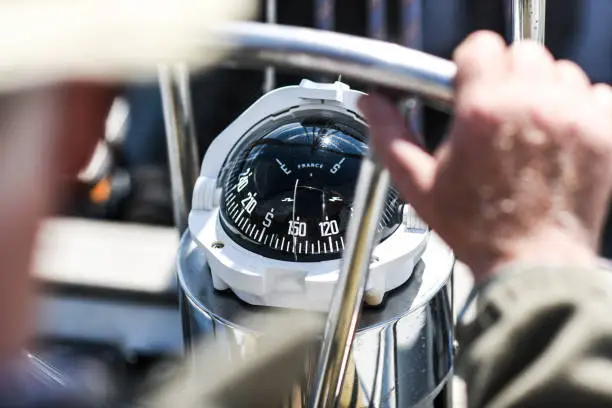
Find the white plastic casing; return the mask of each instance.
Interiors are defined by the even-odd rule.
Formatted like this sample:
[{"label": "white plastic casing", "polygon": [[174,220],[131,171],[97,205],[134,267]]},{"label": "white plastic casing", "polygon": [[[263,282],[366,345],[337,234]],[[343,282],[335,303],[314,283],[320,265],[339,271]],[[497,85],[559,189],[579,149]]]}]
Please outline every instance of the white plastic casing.
[{"label": "white plastic casing", "polygon": [[[220,225],[219,204],[221,194],[218,179],[224,162],[234,147],[255,127],[273,120],[282,113],[307,109],[329,110],[361,118],[357,102],[362,93],[351,89],[344,83],[322,84],[303,80],[300,85],[281,88],[264,95],[240,116],[213,141],[204,158],[201,171],[194,190],[192,208],[189,217],[189,229],[195,241],[206,252],[215,288],[219,290],[231,289],[238,297],[249,304],[323,311],[328,309],[338,275],[341,259],[316,262],[292,262],[266,258],[244,248],[233,241]],[[368,304],[377,305],[383,301],[385,293],[400,286],[407,281],[425,249],[429,238],[428,228],[407,205],[404,211],[404,222],[397,230],[374,249],[365,300]]]}]

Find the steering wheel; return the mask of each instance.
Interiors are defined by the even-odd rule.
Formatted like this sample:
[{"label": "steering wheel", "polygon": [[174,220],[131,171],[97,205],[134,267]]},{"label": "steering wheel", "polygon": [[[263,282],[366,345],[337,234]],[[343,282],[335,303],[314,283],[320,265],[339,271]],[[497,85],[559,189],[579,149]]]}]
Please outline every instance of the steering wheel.
[{"label": "steering wheel", "polygon": [[392,43],[349,35],[306,28],[247,22],[228,24],[215,31],[213,36],[206,39],[206,47],[223,52],[230,52],[224,64],[258,68],[273,65],[280,69],[303,71],[347,77],[374,85],[409,92],[446,105],[451,104],[453,97],[453,83],[456,73],[456,65],[450,61]]},{"label": "steering wheel", "polygon": [[[217,29],[201,43],[207,52],[219,52],[225,54],[224,65],[258,68],[273,66],[282,70],[304,71],[356,79],[379,87],[401,91],[420,96],[442,107],[450,107],[453,99],[453,84],[457,68],[452,62],[398,45],[370,39],[312,29],[255,23],[232,23]],[[353,214],[348,227],[344,255],[329,314],[315,378],[313,406],[334,406],[338,387],[342,383],[364,294],[376,232],[384,206],[390,182],[388,172],[380,166],[372,156],[366,156],[362,162],[355,195]],[[186,207],[187,188],[192,188],[189,178],[189,169],[184,165],[194,158],[185,143],[193,129],[190,123],[189,98],[185,96],[185,82],[181,83],[166,70],[160,76],[168,129],[170,151],[176,156],[174,164],[170,163],[175,169],[173,176],[174,194],[185,201],[181,204]],[[187,187],[177,195],[176,185]]]}]

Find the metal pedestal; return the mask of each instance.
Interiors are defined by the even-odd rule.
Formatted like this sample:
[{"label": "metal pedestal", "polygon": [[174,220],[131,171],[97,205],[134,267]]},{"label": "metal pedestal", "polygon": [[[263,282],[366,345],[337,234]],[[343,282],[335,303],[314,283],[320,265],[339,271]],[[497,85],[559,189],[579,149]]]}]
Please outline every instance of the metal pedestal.
[{"label": "metal pedestal", "polygon": [[[454,256],[438,237],[433,235],[422,260],[408,283],[387,295],[385,303],[379,308],[365,308],[361,314],[349,367],[340,400],[341,407],[424,407],[439,406],[437,401],[447,394],[442,392],[452,376],[453,356],[453,325],[449,288]],[[213,289],[212,280],[203,251],[185,233],[179,250],[178,271],[184,336],[187,346],[201,338],[213,336],[225,345],[228,363],[243,358],[244,354],[257,352],[258,328],[241,326],[235,323],[237,316],[241,318],[268,313],[270,309],[250,306],[241,301],[230,292],[221,293]],[[304,406],[312,383],[306,381],[298,387],[287,405],[292,408]],[[316,355],[310,366],[316,366]]]}]

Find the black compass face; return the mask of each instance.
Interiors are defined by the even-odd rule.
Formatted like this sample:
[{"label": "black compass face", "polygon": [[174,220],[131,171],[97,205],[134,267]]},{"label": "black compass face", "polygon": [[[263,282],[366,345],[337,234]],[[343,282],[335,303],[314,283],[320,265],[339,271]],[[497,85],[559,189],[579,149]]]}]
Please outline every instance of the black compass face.
[{"label": "black compass face", "polygon": [[[352,212],[353,196],[362,158],[368,150],[363,127],[346,125],[334,120],[311,117],[281,125],[248,146],[230,164],[223,186],[223,197],[221,205],[222,224],[227,233],[240,245],[265,257],[291,261],[318,261],[339,258],[345,246],[345,234]],[[401,223],[402,203],[393,190],[388,198],[381,226],[383,236],[388,235]]]}]

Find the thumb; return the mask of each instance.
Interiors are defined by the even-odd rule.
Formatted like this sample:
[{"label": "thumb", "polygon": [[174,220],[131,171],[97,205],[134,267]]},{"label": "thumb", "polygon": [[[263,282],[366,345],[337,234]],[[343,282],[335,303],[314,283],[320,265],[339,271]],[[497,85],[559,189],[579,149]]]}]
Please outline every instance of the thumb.
[{"label": "thumb", "polygon": [[370,143],[381,163],[388,169],[397,188],[405,200],[409,202],[427,223],[431,206],[429,202],[429,192],[433,184],[436,166],[436,160],[416,144],[416,138],[410,134],[406,127],[404,118],[396,107],[388,99],[375,95],[370,95],[360,98],[359,107],[364,114],[370,128]]}]

